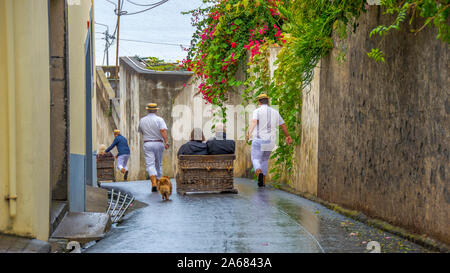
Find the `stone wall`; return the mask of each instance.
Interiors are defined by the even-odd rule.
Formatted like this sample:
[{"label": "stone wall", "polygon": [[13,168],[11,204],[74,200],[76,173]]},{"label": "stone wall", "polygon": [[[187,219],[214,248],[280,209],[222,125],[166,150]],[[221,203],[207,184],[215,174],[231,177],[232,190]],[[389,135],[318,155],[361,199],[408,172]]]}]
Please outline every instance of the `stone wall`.
[{"label": "stone wall", "polygon": [[112,101],[115,99],[114,91],[109,84],[108,80],[105,76],[105,72],[101,67],[97,67],[96,70],[97,77],[96,84],[96,94],[97,98],[96,103],[97,112],[96,117],[97,128],[96,137],[95,149],[98,150],[99,146],[103,144],[107,146],[111,145],[114,139],[113,130],[119,127],[113,117],[113,112],[117,111]]},{"label": "stone wall", "polygon": [[[289,176],[284,177],[284,181],[290,186],[302,193],[317,196],[318,166],[318,152],[319,130],[319,104],[320,84],[319,77],[315,77],[313,80],[309,89],[304,91],[302,95],[302,106],[300,132],[301,138],[300,145],[296,146],[294,152],[294,162],[292,172]],[[320,72],[320,63],[314,71],[317,76]]]},{"label": "stone wall", "polygon": [[322,60],[320,74],[320,91],[318,165],[318,182],[317,195],[322,199],[364,212],[373,217],[380,218],[395,225],[402,226],[420,234],[425,233],[445,242],[450,243],[450,224],[449,151],[450,147],[449,58],[448,45],[436,39],[437,30],[428,27],[416,35],[410,32],[411,27],[417,29],[423,22],[402,25],[402,30],[389,33],[381,44],[381,48],[386,54],[386,63],[377,63],[366,56],[371,47],[376,47],[379,40],[367,37],[376,25],[392,23],[393,19],[382,15],[379,7],[372,7],[368,13],[361,16],[356,33],[348,38],[347,60],[341,65],[336,61],[337,51],[333,50],[330,55]]},{"label": "stone wall", "polygon": [[[178,148],[189,140],[191,131],[193,127],[202,128],[206,141],[215,135],[211,127],[214,123],[212,112],[213,110],[210,104],[205,104],[200,94],[198,94],[198,87],[199,83],[191,79],[175,99],[174,104],[177,107],[173,117],[174,123],[172,132],[180,134],[174,139],[173,150],[173,154],[172,158],[176,160]],[[248,124],[248,116],[243,113],[244,107],[241,106],[241,98],[239,92],[230,92],[227,103],[230,107],[227,110],[228,119],[226,125],[227,139],[235,140],[236,144],[236,151],[235,149],[236,158],[234,166],[234,173],[235,177],[251,177],[251,170],[250,147],[245,141],[243,131],[245,124]],[[177,160],[172,161],[174,171],[176,171]]]},{"label": "stone wall", "polygon": [[174,178],[174,172],[172,166],[173,142],[171,129],[173,124],[172,117],[172,110],[175,98],[181,91],[190,78],[192,73],[172,71],[165,72],[159,71],[152,71],[145,69],[137,59],[133,58],[124,57],[120,59],[120,129],[122,133],[128,140],[130,146],[131,154],[129,162],[130,176],[130,180],[147,179],[147,174],[145,168],[145,161],[142,148],[143,144],[141,136],[138,131],[139,120],[147,114],[145,107],[148,103],[153,102],[158,104],[159,109],[157,114],[162,117],[165,121],[169,130],[169,138],[170,148],[164,152],[163,163],[163,174]]},{"label": "stone wall", "polygon": [[50,84],[51,102],[50,115],[51,119],[50,124],[50,131],[52,142],[50,150],[51,156],[51,176],[52,200],[67,200],[68,190],[68,172],[69,146],[69,96],[67,64],[67,54],[68,50],[67,39],[67,11],[65,1],[59,1],[53,0],[49,2],[49,23],[50,63],[51,67],[50,72]]},{"label": "stone wall", "polygon": [[[175,71],[163,72],[147,70],[136,58],[122,57],[120,61],[120,88],[119,97],[113,99],[111,94],[107,95],[101,87],[98,93],[103,95],[98,95],[98,106],[103,108],[97,119],[100,128],[109,128],[97,133],[98,143],[111,143],[113,126],[118,127],[129,142],[131,153],[128,165],[130,171],[129,180],[136,180],[147,179],[141,136],[137,131],[139,120],[147,114],[145,107],[147,103],[154,102],[158,104],[159,109],[157,114],[165,120],[169,130],[169,136],[170,148],[164,152],[163,163],[163,174],[174,178],[176,171],[176,155],[180,146],[188,141],[191,130],[194,126],[203,128],[206,139],[212,137],[213,133],[210,128],[213,123],[212,118],[211,105],[205,105],[200,96],[196,94],[198,83],[193,82],[192,73]],[[235,111],[234,117],[229,119],[226,125],[228,134],[227,138],[236,140],[236,151],[237,157],[235,167],[235,176],[240,177],[247,177],[251,175],[250,147],[244,140],[243,126],[248,122],[248,116],[244,117],[241,113],[243,109],[239,91],[230,93],[228,100],[231,110]],[[103,81],[102,85],[107,85],[107,80],[102,70],[98,83]],[[105,106],[108,101],[100,96],[110,96],[110,111]],[[121,181],[121,175],[116,172],[116,179]],[[178,107],[185,107],[183,111],[177,111]],[[244,118],[245,122],[237,122]],[[108,116],[107,111],[113,112]],[[233,108],[239,105],[241,108]]]},{"label": "stone wall", "polygon": [[[290,173],[286,171],[281,177],[280,181],[288,185],[297,191],[307,195],[317,196],[318,166],[319,110],[320,76],[320,63],[315,70],[315,76],[309,88],[302,93],[302,112],[297,114],[301,115],[301,123],[297,129],[301,135],[301,143],[294,148],[293,163],[292,169]],[[268,59],[269,65],[269,70],[272,78],[276,67],[275,63],[277,55],[280,49],[279,47],[273,47],[269,49],[269,55]],[[269,169],[274,166],[276,160],[272,159],[269,162]],[[268,181],[272,180],[272,176],[270,173],[266,176]],[[285,136],[280,131],[280,139]]]}]

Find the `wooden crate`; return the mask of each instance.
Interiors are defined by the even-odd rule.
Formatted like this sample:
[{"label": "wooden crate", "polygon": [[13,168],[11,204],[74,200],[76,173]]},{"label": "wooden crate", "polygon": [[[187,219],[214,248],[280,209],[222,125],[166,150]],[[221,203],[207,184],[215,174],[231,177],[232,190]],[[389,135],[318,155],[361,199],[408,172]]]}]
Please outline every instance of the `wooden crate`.
[{"label": "wooden crate", "polygon": [[110,153],[103,155],[97,155],[97,181],[115,181],[114,159],[114,156]]},{"label": "wooden crate", "polygon": [[233,193],[237,193],[237,189],[235,189],[233,179],[235,154],[227,154],[225,155],[180,155],[178,158],[178,171],[176,176],[177,188],[177,193],[181,194],[185,194],[188,192],[210,192]]}]

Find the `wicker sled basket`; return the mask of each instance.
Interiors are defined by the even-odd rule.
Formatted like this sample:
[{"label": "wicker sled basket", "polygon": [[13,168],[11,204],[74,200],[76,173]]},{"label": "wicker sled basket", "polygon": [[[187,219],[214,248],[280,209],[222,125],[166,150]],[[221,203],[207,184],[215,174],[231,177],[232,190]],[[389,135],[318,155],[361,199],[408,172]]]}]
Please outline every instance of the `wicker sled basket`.
[{"label": "wicker sled basket", "polygon": [[178,158],[178,171],[176,176],[177,188],[177,193],[181,194],[185,194],[188,192],[210,192],[233,193],[237,193],[233,183],[234,161],[236,157],[234,154],[225,154],[223,155],[180,155]]},{"label": "wicker sled basket", "polygon": [[97,178],[98,182],[103,181],[114,181],[115,183],[114,161],[114,156],[110,153],[108,153],[104,155],[100,155],[102,154],[97,155]]}]

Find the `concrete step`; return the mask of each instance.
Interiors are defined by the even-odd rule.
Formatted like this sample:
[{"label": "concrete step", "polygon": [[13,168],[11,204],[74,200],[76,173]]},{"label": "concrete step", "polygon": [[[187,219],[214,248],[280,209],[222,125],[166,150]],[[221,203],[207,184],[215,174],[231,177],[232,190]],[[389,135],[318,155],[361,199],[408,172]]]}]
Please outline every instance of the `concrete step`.
[{"label": "concrete step", "polygon": [[88,242],[102,239],[109,230],[111,226],[111,221],[109,215],[105,213],[89,212],[68,212],[52,234],[51,238],[56,239],[66,239],[70,241],[77,241],[83,244]]},{"label": "concrete step", "polygon": [[106,189],[95,187],[90,186],[86,186],[86,211],[89,212],[100,212],[105,213],[107,209],[108,205],[108,190]]}]

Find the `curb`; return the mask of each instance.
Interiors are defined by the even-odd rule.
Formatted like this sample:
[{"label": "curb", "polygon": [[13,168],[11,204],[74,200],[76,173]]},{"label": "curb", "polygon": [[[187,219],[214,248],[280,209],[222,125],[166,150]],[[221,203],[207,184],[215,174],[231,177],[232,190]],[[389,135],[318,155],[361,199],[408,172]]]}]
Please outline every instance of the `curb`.
[{"label": "curb", "polygon": [[50,253],[50,245],[48,242],[32,238],[18,236],[13,234],[6,234],[0,233],[0,253]]},{"label": "curb", "polygon": [[326,207],[343,215],[368,225],[393,234],[408,240],[422,246],[426,248],[434,251],[438,251],[444,253],[450,253],[450,246],[430,238],[423,235],[412,233],[402,228],[388,223],[382,220],[374,218],[371,218],[362,213],[363,212],[343,208],[337,204],[325,201],[311,194],[306,193],[302,193],[294,189],[287,185],[283,184],[279,184],[279,189],[296,195],[320,204]]}]

